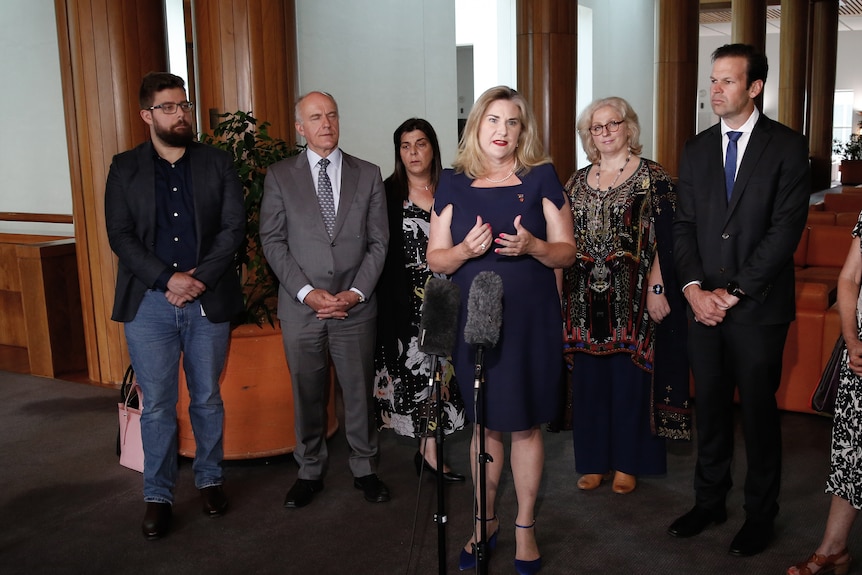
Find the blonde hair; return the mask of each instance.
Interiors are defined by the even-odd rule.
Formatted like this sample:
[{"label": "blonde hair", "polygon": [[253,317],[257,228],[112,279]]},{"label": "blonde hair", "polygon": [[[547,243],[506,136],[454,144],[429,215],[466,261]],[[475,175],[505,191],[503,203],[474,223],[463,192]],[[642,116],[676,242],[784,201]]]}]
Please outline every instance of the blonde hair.
[{"label": "blonde hair", "polygon": [[609,97],[596,100],[589,104],[579,116],[576,125],[578,134],[581,140],[582,146],[590,162],[595,163],[602,157],[594,142],[590,129],[594,113],[601,108],[610,107],[620,115],[628,135],[628,144],[632,154],[639,155],[644,147],[639,143],[640,130],[638,116],[631,106],[625,99],[618,97]]},{"label": "blonde hair", "polygon": [[519,175],[525,174],[533,167],[551,162],[551,159],[545,154],[542,143],[538,136],[538,127],[531,109],[522,95],[510,87],[504,86],[497,86],[486,91],[477,99],[468,117],[453,165],[456,172],[462,172],[470,178],[475,179],[486,176],[485,155],[479,144],[478,134],[482,119],[486,116],[487,110],[492,103],[499,100],[507,100],[512,102],[519,108],[521,129],[515,153]]}]

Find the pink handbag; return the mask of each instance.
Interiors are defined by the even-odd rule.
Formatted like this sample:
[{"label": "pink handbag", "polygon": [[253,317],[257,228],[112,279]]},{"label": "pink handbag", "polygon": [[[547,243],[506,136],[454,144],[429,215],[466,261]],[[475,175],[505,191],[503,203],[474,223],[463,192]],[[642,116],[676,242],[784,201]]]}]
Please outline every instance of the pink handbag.
[{"label": "pink handbag", "polygon": [[[140,419],[143,406],[143,396],[140,388],[135,381],[126,396],[124,402],[118,403],[119,430],[120,464],[130,469],[143,473],[144,465],[144,457],[141,434],[141,424]],[[138,408],[132,407],[128,404],[137,397]]]}]

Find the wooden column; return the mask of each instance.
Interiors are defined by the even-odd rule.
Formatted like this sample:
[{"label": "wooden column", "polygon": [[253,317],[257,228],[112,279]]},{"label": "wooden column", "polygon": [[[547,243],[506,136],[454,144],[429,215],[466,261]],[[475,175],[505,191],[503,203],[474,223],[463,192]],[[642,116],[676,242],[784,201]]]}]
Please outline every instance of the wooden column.
[{"label": "wooden column", "polygon": [[121,382],[128,359],[122,326],[110,320],[116,271],[116,260],[107,241],[104,218],[104,193],[107,174],[113,155],[136,146],[148,137],[148,131],[139,114],[138,93],[141,79],[148,71],[163,70],[167,67],[164,9],[162,0],[55,0],[63,91],[71,177],[74,222],[89,379],[100,382]]},{"label": "wooden column", "polygon": [[806,65],[808,53],[808,0],[781,0],[780,39],[778,121],[800,132],[804,132],[806,84]]},{"label": "wooden column", "polygon": [[733,43],[743,43],[752,45],[765,52],[766,26],[766,0],[733,0],[731,4],[731,37]]},{"label": "wooden column", "polygon": [[517,38],[518,88],[533,108],[539,125],[540,134],[546,150],[553,159],[558,177],[565,182],[576,167],[576,138],[575,125],[577,46],[577,3],[566,0],[517,0]]},{"label": "wooden column", "polygon": [[203,123],[200,130],[210,132],[218,121],[215,115],[227,112],[251,111],[258,120],[271,122],[270,135],[295,143],[294,115],[293,110],[297,85],[295,0],[223,0],[194,3],[195,45],[197,56],[197,98]]},{"label": "wooden column", "polygon": [[[743,43],[751,45],[761,52],[765,54],[766,28],[766,0],[733,0],[731,5],[732,17],[732,26],[731,35],[733,43]],[[763,111],[763,92],[754,100],[759,110]]]},{"label": "wooden column", "polygon": [[699,5],[688,0],[658,0],[658,38],[656,130],[656,160],[674,177],[678,176],[679,158],[685,141],[695,133],[696,127],[698,33]]},{"label": "wooden column", "polygon": [[836,76],[838,25],[838,2],[833,0],[814,1],[812,19],[812,40],[810,70],[810,118],[808,131],[811,161],[812,189],[817,190],[828,188],[831,182],[832,127]]}]

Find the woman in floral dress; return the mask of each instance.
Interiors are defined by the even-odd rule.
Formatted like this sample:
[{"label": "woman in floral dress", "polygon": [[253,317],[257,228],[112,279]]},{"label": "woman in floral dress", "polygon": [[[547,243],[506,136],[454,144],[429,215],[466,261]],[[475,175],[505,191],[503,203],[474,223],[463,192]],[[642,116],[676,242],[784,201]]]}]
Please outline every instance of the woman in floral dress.
[{"label": "woman in floral dress", "polygon": [[[404,122],[394,133],[395,155],[395,171],[385,182],[390,226],[390,243],[386,262],[377,290],[379,300],[378,337],[375,359],[375,409],[378,428],[390,428],[400,435],[421,438],[414,462],[418,474],[424,468],[431,476],[436,473],[436,444],[433,438],[437,426],[435,395],[429,384],[431,358],[419,350],[418,339],[425,283],[433,274],[428,268],[426,256],[431,208],[438,178],[442,168],[437,137],[433,127],[425,120],[413,118]],[[464,428],[464,409],[451,363],[444,357],[438,362],[442,373],[442,426],[446,434]],[[449,482],[463,482],[465,477],[444,468],[444,481]]]}]

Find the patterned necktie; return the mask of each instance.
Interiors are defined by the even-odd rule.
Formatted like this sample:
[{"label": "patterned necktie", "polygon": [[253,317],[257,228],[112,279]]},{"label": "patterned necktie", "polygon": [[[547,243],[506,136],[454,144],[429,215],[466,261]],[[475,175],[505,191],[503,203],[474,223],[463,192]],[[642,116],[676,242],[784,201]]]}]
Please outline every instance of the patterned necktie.
[{"label": "patterned necktie", "polygon": [[327,167],[331,161],[323,157],[318,163],[320,167],[318,178],[317,194],[324,223],[328,234],[332,237],[333,230],[336,217],[333,195],[333,191],[331,181],[327,172]]},{"label": "patterned necktie", "polygon": [[743,132],[731,131],[727,132],[728,140],[725,163],[725,174],[726,192],[728,203],[731,198],[736,174],[737,160],[737,141]]}]

